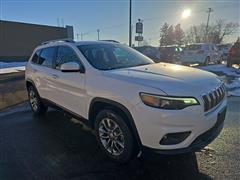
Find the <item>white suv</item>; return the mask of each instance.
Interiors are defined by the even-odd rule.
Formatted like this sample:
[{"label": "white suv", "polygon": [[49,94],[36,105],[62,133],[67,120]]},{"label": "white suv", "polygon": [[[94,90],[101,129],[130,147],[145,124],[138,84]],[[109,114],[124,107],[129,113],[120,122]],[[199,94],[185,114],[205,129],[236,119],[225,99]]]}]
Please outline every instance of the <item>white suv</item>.
[{"label": "white suv", "polygon": [[187,45],[184,47],[184,50],[181,58],[181,62],[185,64],[194,63],[204,64],[207,65],[211,63],[220,63],[221,59],[221,56],[215,44],[211,43],[197,43],[193,44]]},{"label": "white suv", "polygon": [[119,162],[126,162],[135,156],[139,155],[143,152],[152,151],[164,154],[173,154],[193,152],[207,145],[219,134],[223,126],[226,110],[226,98],[224,85],[214,74],[193,68],[165,63],[156,63],[133,49],[119,43],[99,41],[95,42],[76,42],[64,40],[45,43],[36,48],[27,64],[25,77],[28,91],[30,104],[34,114],[39,115],[45,113],[49,105],[56,106],[85,122],[95,130],[98,143],[105,154],[112,159]]}]

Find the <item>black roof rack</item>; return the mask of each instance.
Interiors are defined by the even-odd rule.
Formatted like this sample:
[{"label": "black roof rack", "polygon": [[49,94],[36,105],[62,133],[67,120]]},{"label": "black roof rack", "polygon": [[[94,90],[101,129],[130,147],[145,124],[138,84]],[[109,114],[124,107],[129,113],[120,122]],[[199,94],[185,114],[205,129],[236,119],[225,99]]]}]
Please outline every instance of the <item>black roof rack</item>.
[{"label": "black roof rack", "polygon": [[67,39],[69,38],[65,39],[59,39],[46,41],[41,43],[41,45],[43,45],[55,42],[65,42],[74,43],[76,42],[72,39]]}]

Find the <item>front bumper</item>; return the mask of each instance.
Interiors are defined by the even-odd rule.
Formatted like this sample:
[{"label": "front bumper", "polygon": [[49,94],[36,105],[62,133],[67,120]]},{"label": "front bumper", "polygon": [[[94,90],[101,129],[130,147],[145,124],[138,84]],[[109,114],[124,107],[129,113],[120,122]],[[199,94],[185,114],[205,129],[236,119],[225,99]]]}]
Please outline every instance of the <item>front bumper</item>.
[{"label": "front bumper", "polygon": [[197,151],[203,148],[212,142],[220,133],[223,128],[226,112],[226,108],[227,110],[226,106],[222,111],[221,113],[221,117],[219,117],[217,121],[213,127],[207,131],[197,137],[191,144],[191,145],[185,148],[170,150],[162,150],[151,148],[144,146],[143,148],[143,152],[152,152],[162,154],[181,154],[193,152]]},{"label": "front bumper", "polygon": [[[143,146],[143,150],[147,150],[156,151],[163,154],[174,154],[185,153],[195,151],[202,148],[208,144],[216,138],[221,131],[224,122],[226,111],[226,97],[218,105],[209,112],[204,112],[202,105],[198,106],[193,106],[180,110],[175,111],[169,110],[167,111],[149,107],[145,105],[141,104],[137,105],[132,112],[133,112],[133,117]],[[161,139],[167,134],[175,133],[179,133],[182,132],[191,132],[189,136],[181,142],[177,144],[167,145],[160,144]],[[220,112],[223,112],[222,118],[218,117]]]}]

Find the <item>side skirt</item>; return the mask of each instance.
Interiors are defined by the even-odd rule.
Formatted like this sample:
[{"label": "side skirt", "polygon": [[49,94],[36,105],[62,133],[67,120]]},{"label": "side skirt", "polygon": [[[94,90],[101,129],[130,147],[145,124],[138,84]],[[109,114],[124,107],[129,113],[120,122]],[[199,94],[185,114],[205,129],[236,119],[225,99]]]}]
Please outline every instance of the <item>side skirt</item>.
[{"label": "side skirt", "polygon": [[47,99],[45,99],[41,98],[42,101],[44,105],[49,106],[61,112],[70,117],[72,117],[80,121],[90,128],[92,129],[90,123],[91,122],[87,119],[78,114],[75,113],[62,106],[55,103]]}]

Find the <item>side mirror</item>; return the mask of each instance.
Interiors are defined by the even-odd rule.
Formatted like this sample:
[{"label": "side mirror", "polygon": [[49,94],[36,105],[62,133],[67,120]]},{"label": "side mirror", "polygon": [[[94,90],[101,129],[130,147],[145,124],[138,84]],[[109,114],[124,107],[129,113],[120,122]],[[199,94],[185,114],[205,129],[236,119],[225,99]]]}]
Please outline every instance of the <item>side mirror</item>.
[{"label": "side mirror", "polygon": [[83,73],[85,72],[84,68],[79,65],[78,63],[74,62],[66,62],[68,63],[63,63],[60,68],[61,71],[64,72],[79,72]]}]

